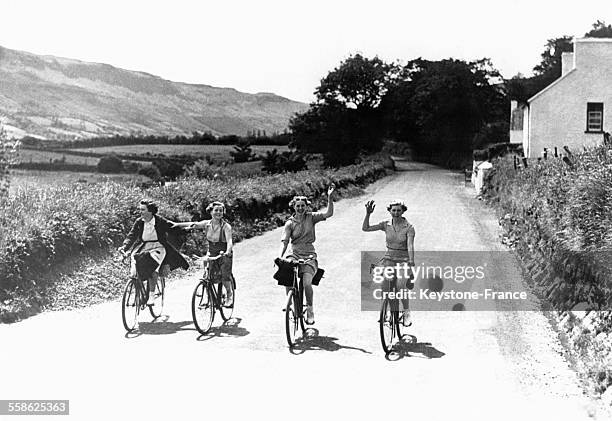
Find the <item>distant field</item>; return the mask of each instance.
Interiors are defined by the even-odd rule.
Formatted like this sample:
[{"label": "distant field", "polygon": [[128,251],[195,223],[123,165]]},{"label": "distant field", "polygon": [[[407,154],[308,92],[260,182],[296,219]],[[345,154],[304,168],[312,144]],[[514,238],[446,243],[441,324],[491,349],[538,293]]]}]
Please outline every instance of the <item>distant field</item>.
[{"label": "distant field", "polygon": [[[229,159],[230,157],[229,152],[234,150],[234,145],[128,145],[126,146],[114,146],[90,148],[83,148],[73,149],[73,151],[99,153],[132,154],[145,155],[147,152],[153,155],[157,154],[172,155],[191,155],[202,156],[209,155],[213,158],[222,156]],[[254,153],[259,154],[265,154],[265,152],[276,149],[280,152],[288,150],[288,146],[255,145],[251,147]]]},{"label": "distant field", "polygon": [[131,181],[140,183],[150,181],[147,177],[136,174],[110,174],[86,173],[59,171],[42,171],[20,170],[11,170],[11,183],[9,193],[14,194],[19,190],[64,184],[81,183],[87,183],[91,184],[109,181],[122,182],[126,182]]},{"label": "distant field", "polygon": [[19,152],[19,161],[23,163],[37,163],[39,162],[48,163],[54,160],[60,160],[65,159],[65,163],[95,166],[98,162],[99,158],[79,156],[72,155],[68,153],[60,153],[28,149],[21,148]]}]

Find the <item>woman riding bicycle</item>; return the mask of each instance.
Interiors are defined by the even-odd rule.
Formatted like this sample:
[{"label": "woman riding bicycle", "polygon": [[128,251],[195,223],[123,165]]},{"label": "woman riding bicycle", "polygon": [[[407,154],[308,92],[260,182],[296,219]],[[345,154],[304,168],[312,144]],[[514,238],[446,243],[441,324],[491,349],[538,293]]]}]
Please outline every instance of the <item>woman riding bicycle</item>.
[{"label": "woman riding bicycle", "polygon": [[225,205],[218,201],[210,203],[205,210],[211,215],[212,219],[193,222],[177,223],[175,226],[188,229],[201,229],[205,230],[206,237],[208,244],[208,256],[215,257],[223,253],[223,257],[210,263],[217,266],[210,266],[218,270],[221,280],[226,291],[226,299],[225,306],[230,308],[233,304],[233,283],[232,268],[233,258],[232,253],[233,249],[232,232],[231,226],[223,217],[225,214]]},{"label": "woman riding bicycle", "polygon": [[[403,263],[408,265],[414,267],[414,242],[415,232],[414,228],[402,215],[407,209],[406,205],[401,201],[393,201],[386,207],[391,215],[391,220],[383,221],[375,225],[370,225],[369,218],[373,212],[375,207],[374,201],[370,200],[365,204],[366,212],[362,227],[362,231],[384,231],[386,235],[386,244],[387,250],[383,258],[380,263],[385,267],[395,267],[397,263]],[[403,318],[403,326],[410,326],[412,322],[409,307],[409,300],[406,298],[401,300],[404,309]],[[402,291],[408,287],[410,280],[396,277],[398,290]],[[401,295],[407,297],[407,293]]]},{"label": "woman riding bicycle", "polygon": [[122,254],[126,254],[127,250],[131,249],[131,276],[142,280],[149,279],[149,297],[147,305],[153,305],[160,266],[167,264],[171,270],[178,268],[188,269],[189,265],[183,257],[168,241],[168,232],[174,227],[174,223],[158,215],[158,207],[156,203],[150,200],[143,200],[138,204],[141,217],[137,219],[119,250]]},{"label": "woman riding bicycle", "polygon": [[282,237],[279,258],[282,259],[287,249],[288,243],[291,242],[292,249],[288,259],[294,261],[301,259],[307,260],[305,264],[300,264],[298,272],[302,279],[305,293],[307,306],[306,311],[306,323],[310,325],[314,324],[313,295],[312,280],[318,269],[318,264],[315,249],[313,244],[315,240],[315,224],[332,216],[334,211],[333,200],[334,185],[332,183],[327,190],[328,199],[328,204],[326,212],[309,212],[306,208],[312,204],[306,196],[296,196],[290,201],[289,205],[295,212],[285,224]]}]

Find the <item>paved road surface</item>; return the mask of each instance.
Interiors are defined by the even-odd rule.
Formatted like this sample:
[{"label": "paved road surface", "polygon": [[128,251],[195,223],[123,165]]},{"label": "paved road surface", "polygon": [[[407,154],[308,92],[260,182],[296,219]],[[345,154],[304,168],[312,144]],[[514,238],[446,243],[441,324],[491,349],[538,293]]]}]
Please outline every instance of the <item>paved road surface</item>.
[{"label": "paved road surface", "polygon": [[[498,228],[494,215],[479,202],[463,184],[463,176],[425,165],[407,164],[404,171],[369,186],[366,196],[338,202],[334,218],[317,225],[317,250],[327,275],[315,292],[316,324],[304,346],[292,354],[285,344],[282,307],[285,292],[270,279],[281,233],[279,229],[236,245],[235,273],[239,286],[234,325],[214,329],[211,336],[200,339],[191,322],[188,302],[196,279],[192,274],[170,284],[164,317],[153,324],[145,315],[139,336],[125,337],[121,323],[119,302],[104,303],[84,310],[46,313],[12,325],[0,325],[0,397],[19,399],[70,399],[72,419],[126,419],[130,416],[152,419],[269,419],[376,419],[387,416],[399,419],[440,420],[588,420],[593,405],[582,393],[576,377],[561,354],[561,347],[545,315],[535,312],[415,312],[411,333],[417,342],[403,346],[401,352],[386,359],[380,348],[376,313],[360,311],[359,268],[360,250],[382,250],[384,243],[383,233],[363,233],[360,229],[366,200],[372,198],[378,202],[372,223],[387,217],[384,204],[396,196],[408,202],[407,218],[416,226],[416,250],[503,250],[498,239]],[[500,282],[512,283],[521,278],[516,264],[498,268]]]}]

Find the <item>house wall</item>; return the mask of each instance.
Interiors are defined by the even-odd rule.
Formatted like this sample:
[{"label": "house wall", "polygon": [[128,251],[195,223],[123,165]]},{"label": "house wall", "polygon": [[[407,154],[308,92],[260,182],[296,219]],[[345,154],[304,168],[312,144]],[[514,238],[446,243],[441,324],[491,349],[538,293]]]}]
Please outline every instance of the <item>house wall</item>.
[{"label": "house wall", "polygon": [[541,156],[544,147],[552,151],[556,145],[561,151],[564,145],[574,150],[581,150],[583,146],[593,146],[602,142],[604,136],[600,133],[586,133],[586,115],[588,102],[602,102],[604,106],[603,131],[612,131],[612,73],[609,69],[612,64],[612,40],[576,40],[575,45],[575,68],[559,80],[532,98],[529,103],[525,131],[529,140],[529,145],[525,150],[526,156],[533,158]]}]

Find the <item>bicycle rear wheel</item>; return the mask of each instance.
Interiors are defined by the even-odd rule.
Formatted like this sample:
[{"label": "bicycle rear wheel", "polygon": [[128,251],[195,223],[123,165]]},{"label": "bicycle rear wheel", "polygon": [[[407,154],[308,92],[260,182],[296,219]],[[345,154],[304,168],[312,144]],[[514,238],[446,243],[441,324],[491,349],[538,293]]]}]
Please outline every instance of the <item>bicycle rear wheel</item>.
[{"label": "bicycle rear wheel", "polygon": [[214,317],[214,310],[213,298],[210,293],[209,287],[204,281],[200,281],[196,286],[193,293],[191,306],[192,308],[192,316],[195,327],[202,334],[206,334],[210,329],[212,325]]},{"label": "bicycle rear wheel", "polygon": [[217,295],[220,299],[220,304],[219,311],[220,309],[221,316],[224,321],[228,321],[232,316],[234,308],[236,297],[236,291],[233,287],[233,299],[231,307],[225,307],[223,304],[225,301],[227,295],[224,286],[221,281],[218,286],[218,293]]},{"label": "bicycle rear wheel", "polygon": [[159,274],[158,280],[156,284],[156,288],[154,300],[154,304],[149,307],[150,314],[153,318],[157,318],[161,316],[163,310],[165,293],[165,279]]},{"label": "bicycle rear wheel", "polygon": [[379,325],[381,344],[385,354],[389,354],[392,348],[396,322],[394,313],[393,312],[390,300],[387,298],[385,298],[382,304],[379,319]]},{"label": "bicycle rear wheel", "polygon": [[296,298],[294,294],[294,290],[290,290],[287,295],[287,299],[285,309],[285,323],[286,337],[289,347],[293,347],[295,345],[298,334],[300,327],[299,321],[301,317],[296,304]]},{"label": "bicycle rear wheel", "polygon": [[125,287],[122,299],[122,319],[123,325],[127,332],[131,332],[136,328],[138,321],[138,316],[140,309],[140,294],[139,294],[134,280],[130,279]]}]

